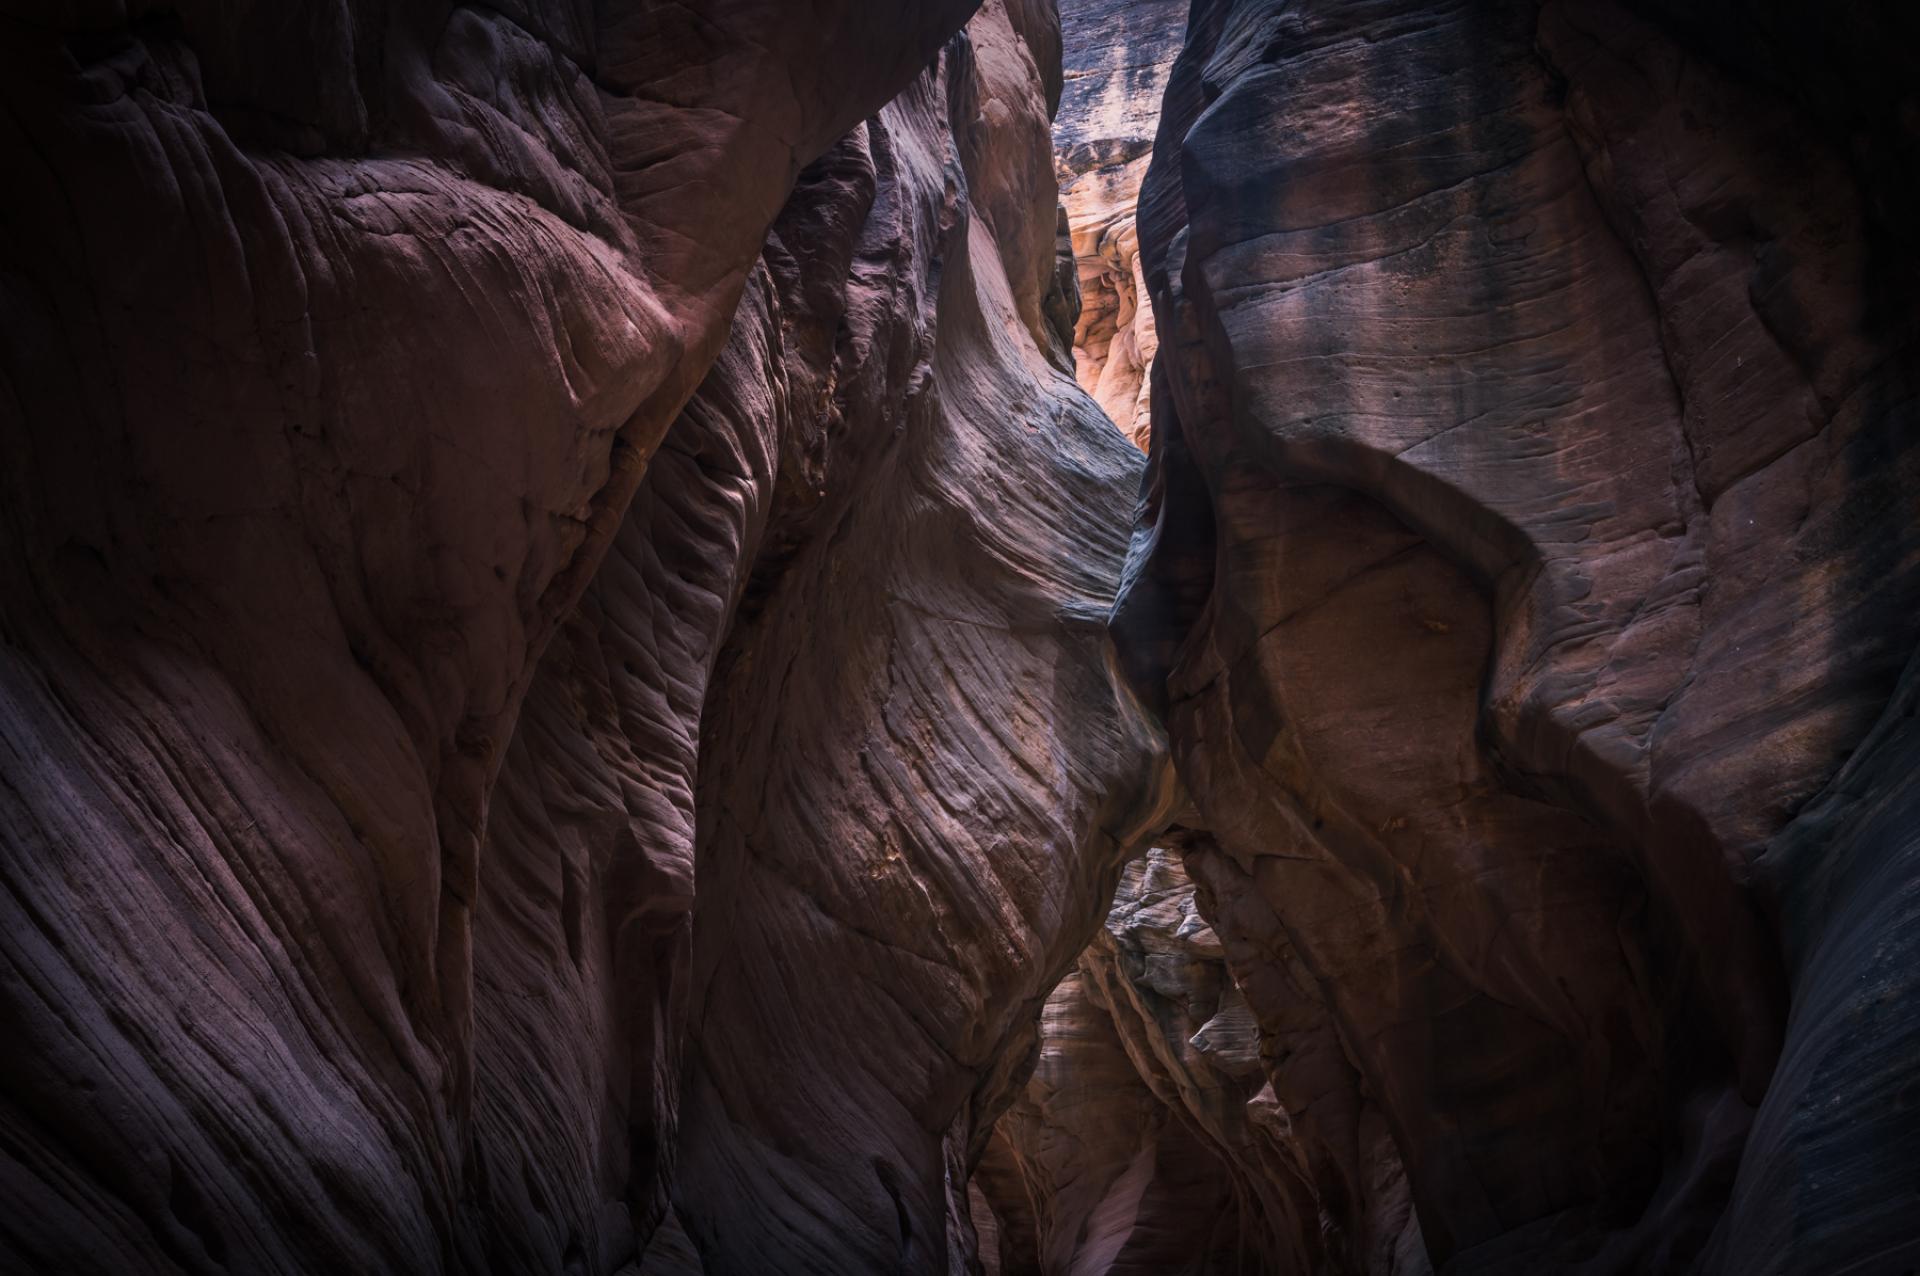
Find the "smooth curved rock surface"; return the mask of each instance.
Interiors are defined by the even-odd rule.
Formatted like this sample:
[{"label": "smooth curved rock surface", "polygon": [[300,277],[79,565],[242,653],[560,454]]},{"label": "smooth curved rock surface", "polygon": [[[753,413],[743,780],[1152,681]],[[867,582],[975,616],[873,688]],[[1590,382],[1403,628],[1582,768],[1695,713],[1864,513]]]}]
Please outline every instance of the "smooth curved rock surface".
[{"label": "smooth curved rock surface", "polygon": [[[767,244],[720,361],[659,452],[609,556],[535,681],[505,775],[486,862],[509,906],[544,934],[552,968],[501,991],[501,1015],[574,981],[569,962],[596,996],[587,1034],[558,1021],[543,1040],[578,1047],[565,1074],[585,1079],[560,1136],[591,1128],[604,1058],[621,1062],[615,1089],[640,1110],[589,1149],[543,1149],[534,1162],[579,1165],[577,1184],[673,1182],[672,1229],[646,1248],[647,1265],[672,1271],[696,1247],[708,1271],[934,1270],[971,1255],[963,1193],[969,1160],[1028,1058],[1036,1003],[1083,943],[1130,841],[1165,817],[1164,753],[1107,671],[1102,621],[1118,578],[1137,457],[1052,361],[1042,315],[1052,246],[1046,79],[1030,51],[1052,28],[989,3],[919,82],[803,173]],[[549,1232],[544,1264],[564,1262],[566,1234],[592,1234],[605,1190],[568,1204],[506,1197],[502,1213],[579,1219]],[[511,1160],[538,1121],[526,1116],[481,1131]],[[503,1059],[496,1094],[528,1067]],[[524,966],[525,935],[500,950]]]},{"label": "smooth curved rock surface", "polygon": [[[594,574],[661,439],[721,347],[747,274],[800,169],[907,84],[975,6],[749,3],[635,3],[531,9],[189,7],[133,19],[111,7],[10,14],[4,47],[10,199],[4,289],[8,512],[4,534],[5,1004],[16,1042],[4,1069],[4,1264],[72,1270],[422,1271],[616,1264],[659,1207],[653,1168],[622,1128],[633,1106],[641,1146],[657,1135],[672,1085],[647,1017],[673,1018],[674,996],[618,980],[656,965],[684,914],[685,842],[632,838],[596,806],[674,806],[670,775],[651,794],[522,762],[517,817],[489,830],[490,801],[536,661]],[[605,676],[594,665],[626,635],[570,632],[551,678],[561,699]],[[602,748],[610,773],[629,768],[649,736],[592,739],[618,709],[584,704],[562,751]],[[547,839],[539,855],[494,856],[484,887],[508,901],[480,923],[482,840]],[[604,915],[584,873],[611,850],[631,877]],[[682,676],[667,669],[614,689],[633,702]],[[619,630],[622,598],[597,603]]]},{"label": "smooth curved rock surface", "polygon": [[1901,1273],[1915,1264],[1920,576],[1920,265],[1910,227],[1920,155],[1914,15],[1890,0],[1833,8],[1801,0],[641,0],[480,6],[14,5],[0,21],[0,451],[0,1270],[93,1272],[824,1273]]},{"label": "smooth curved rock surface", "polygon": [[[1804,1221],[1763,1260],[1779,1272],[1895,1262],[1879,1221],[1898,1197],[1899,1119],[1868,1110],[1819,1135],[1787,1116],[1820,1069],[1855,1059],[1871,1093],[1914,1013],[1890,1008],[1844,1047],[1817,1045],[1849,977],[1899,1003],[1898,895],[1849,904],[1886,944],[1806,939],[1813,837],[1802,813],[1869,734],[1918,638],[1914,311],[1874,305],[1869,199],[1820,113],[1743,78],[1744,32],[1695,44],[1609,3],[1293,5],[1207,0],[1195,4],[1140,207],[1142,254],[1161,332],[1150,474],[1115,633],[1142,695],[1165,708],[1175,755],[1205,831],[1187,860],[1279,1065],[1275,1089],[1309,1144],[1353,1183],[1380,1161],[1365,1130],[1383,1123],[1405,1167],[1428,1252],[1448,1269],[1747,1270],[1746,1222],[1762,1210]],[[1859,884],[1905,853],[1863,813],[1866,860],[1832,878]],[[1338,1216],[1369,1254],[1387,1239],[1356,1193]]]},{"label": "smooth curved rock surface", "polygon": [[[996,138],[1045,139],[1043,82],[1032,65],[1017,92],[979,50],[1017,51],[1010,12],[990,2],[929,73],[826,162],[871,174],[862,206],[830,222],[851,230],[838,276],[786,303],[789,327],[827,316],[814,363],[790,356],[782,371],[815,418],[797,417],[771,525],[703,710],[697,804],[697,885],[676,1207],[712,1271],[929,1271],[972,1248],[964,1220],[967,1168],[1027,1058],[1039,1003],[1097,925],[1102,901],[1132,844],[1163,819],[1170,793],[1158,739],[1109,676],[1103,622],[1124,554],[1125,527],[1107,516],[1138,480],[1132,449],[1040,349],[1021,294],[1039,295],[1033,254],[1003,254],[986,214],[1031,178],[1025,155]],[[780,224],[775,238],[797,256],[830,251],[824,230]],[[1045,231],[1052,198],[1020,202]]]}]

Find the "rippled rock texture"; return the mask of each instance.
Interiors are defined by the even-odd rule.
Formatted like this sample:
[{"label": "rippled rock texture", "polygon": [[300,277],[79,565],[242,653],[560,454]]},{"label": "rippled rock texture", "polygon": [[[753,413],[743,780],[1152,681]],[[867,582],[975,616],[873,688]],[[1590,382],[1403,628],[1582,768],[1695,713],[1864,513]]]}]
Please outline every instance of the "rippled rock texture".
[{"label": "rippled rock texture", "polygon": [[0,440],[0,1272],[955,1273],[1899,1272],[1918,1265],[1920,986],[1920,422],[1914,297],[1915,18],[1890,2],[1526,0],[742,0],[293,6],[13,6],[0,24]]},{"label": "rippled rock texture", "polygon": [[1181,46],[1189,0],[1061,0],[1059,7],[1065,53],[1064,88],[1053,130],[1063,212],[1078,280],[1081,307],[1072,337],[1077,378],[1117,425],[1145,451],[1149,426],[1148,377],[1158,340],[1141,270],[1135,208],[1150,159],[1167,79]]},{"label": "rippled rock texture", "polygon": [[1861,119],[1887,89],[1875,76],[1912,21],[1893,6],[1862,6],[1847,29],[1815,38],[1814,7],[1696,5],[1653,16],[1596,0],[1535,4],[1198,0],[1174,74],[1139,214],[1141,253],[1163,343],[1155,372],[1152,468],[1115,633],[1141,693],[1162,707],[1195,814],[1186,865],[1262,1035],[1274,1085],[1323,1193],[1341,1263],[1387,1271],[1406,1248],[1384,1170],[1399,1161],[1431,1260],[1450,1271],[1899,1271],[1915,1262],[1911,1184],[1920,1146],[1913,1103],[1915,853],[1910,690],[1894,695],[1920,635],[1920,451],[1910,257],[1883,250],[1903,186],[1899,112]]},{"label": "rippled rock texture", "polygon": [[1164,816],[1169,796],[1160,742],[1111,677],[1104,623],[1125,554],[1126,524],[1111,515],[1138,483],[1139,458],[1041,347],[1041,315],[1051,268],[1053,208],[1042,81],[1020,13],[989,2],[931,72],[813,171],[825,205],[776,226],[768,264],[777,281],[790,254],[800,271],[776,312],[789,351],[776,360],[792,406],[768,525],[705,701],[695,798],[697,880],[676,1207],[713,1271],[934,1271],[966,1259],[966,1173],[1030,1056],[1038,1006],[1097,927],[1121,863]]},{"label": "rippled rock texture", "polygon": [[77,1271],[611,1271],[634,1259],[670,1199],[713,1272],[937,1270],[972,1247],[957,1183],[1028,1051],[1037,1006],[1095,928],[1127,845],[1164,804],[1156,739],[1109,678],[1104,631],[1140,460],[1044,353],[1057,201],[1046,129],[1059,34],[1044,4],[970,2],[631,4],[539,8],[186,6],[133,19],[103,6],[5,20],[6,147],[4,645],[0,647],[0,952],[9,1047],[0,1066],[0,1269]]}]

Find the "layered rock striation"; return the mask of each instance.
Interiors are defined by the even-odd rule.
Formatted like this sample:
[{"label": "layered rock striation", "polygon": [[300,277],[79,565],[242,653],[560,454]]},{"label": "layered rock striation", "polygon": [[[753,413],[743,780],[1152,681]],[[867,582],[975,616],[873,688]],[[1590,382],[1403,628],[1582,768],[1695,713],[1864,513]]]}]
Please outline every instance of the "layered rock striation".
[{"label": "layered rock striation", "polygon": [[6,387],[0,938],[12,1046],[0,1073],[0,1268],[72,1271],[614,1271],[635,1258],[669,1204],[714,1271],[935,1269],[972,1248],[954,1186],[1028,1047],[1034,1010],[1096,925],[1126,846],[1165,803],[1157,738],[1107,674],[1103,629],[1139,460],[1043,351],[1056,207],[1046,123],[1059,35],[1046,5],[971,5],[635,4],[593,8],[57,11],[7,18]]},{"label": "layered rock striation", "polygon": [[1136,214],[1140,187],[1148,169],[1166,82],[1181,47],[1187,0],[1061,0],[1060,15],[1065,51],[1064,88],[1053,130],[1063,221],[1077,277],[1081,308],[1073,328],[1072,343],[1078,380],[1122,431],[1146,451],[1149,423],[1148,370],[1159,343],[1141,269]]},{"label": "layered rock striation", "polygon": [[796,404],[767,532],[705,701],[696,792],[697,881],[676,1208],[714,1271],[957,1271],[968,1259],[966,1175],[1030,1055],[1038,1006],[1097,926],[1121,863],[1164,816],[1172,792],[1158,736],[1109,673],[1104,624],[1125,551],[1125,529],[1107,515],[1138,481],[1138,458],[1041,344],[1052,248],[1045,94],[1028,13],[990,1],[927,74],[822,164],[824,209],[778,225],[769,258],[796,257],[800,287],[779,302],[789,335],[813,319],[821,339],[774,361]]},{"label": "layered rock striation", "polygon": [[0,1023],[0,1270],[93,1272],[958,1273],[1899,1272],[1914,1263],[1920,755],[1920,332],[1912,302],[1913,18],[1894,5],[1543,0],[913,0],[897,4],[620,1],[590,6],[39,6],[0,18],[8,200],[0,227]]},{"label": "layered rock striation", "polygon": [[[1896,1220],[1919,1140],[1895,1094],[1916,1020],[1904,957],[1913,843],[1892,830],[1911,783],[1892,779],[1906,718],[1896,688],[1915,648],[1920,564],[1914,310],[1886,304],[1877,219],[1898,184],[1835,124],[1833,83],[1870,64],[1842,40],[1813,44],[1799,89],[1756,77],[1752,50],[1794,23],[1777,12],[1669,26],[1610,3],[1321,5],[1205,0],[1194,6],[1140,205],[1142,260],[1163,341],[1155,373],[1152,466],[1115,633],[1141,693],[1162,707],[1195,814],[1186,863],[1265,1040],[1274,1079],[1353,1264],[1387,1271],[1402,1225],[1370,1185],[1391,1158],[1403,1164],[1426,1253],[1446,1270],[1893,1271],[1913,1253]],[[1859,18],[1891,40],[1905,20],[1889,6]],[[1880,1096],[1873,1112],[1847,1109],[1847,1094]]]}]

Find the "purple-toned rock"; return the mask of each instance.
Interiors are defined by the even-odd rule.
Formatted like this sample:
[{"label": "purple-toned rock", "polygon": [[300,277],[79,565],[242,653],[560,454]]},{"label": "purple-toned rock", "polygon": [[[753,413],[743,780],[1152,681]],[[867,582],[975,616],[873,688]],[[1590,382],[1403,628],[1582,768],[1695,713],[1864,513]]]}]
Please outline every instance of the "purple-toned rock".
[{"label": "purple-toned rock", "polygon": [[[1104,633],[1137,460],[1035,345],[1052,278],[1054,210],[1042,58],[1058,59],[1048,9],[992,5],[953,43],[974,4],[633,3],[591,9],[190,6],[169,15],[48,9],[4,39],[9,187],[0,432],[9,458],[0,667],[0,944],[13,1046],[0,1073],[0,1266],[18,1270],[611,1271],[630,1261],[661,1215],[677,1165],[697,1188],[681,1215],[729,1270],[766,1270],[791,1199],[763,1179],[764,1208],[700,1176],[775,1173],[772,1148],[804,1129],[843,1215],[813,1236],[843,1272],[946,1252],[941,1131],[963,1145],[1044,993],[1093,931],[1126,841],[1160,804],[1157,744],[1106,674]],[[721,1112],[775,1066],[789,1067],[784,1113]],[[685,1154],[682,1116],[704,1131],[699,1158]],[[779,971],[808,972],[807,993],[782,993]],[[807,1028],[776,1033],[764,999]]]},{"label": "purple-toned rock", "polygon": [[[1913,306],[1888,306],[1875,277],[1911,261],[1876,249],[1886,169],[1850,160],[1830,89],[1866,40],[1811,40],[1802,90],[1784,92],[1748,78],[1767,31],[1797,29],[1784,5],[1668,29],[1601,0],[1520,4],[1199,2],[1194,6],[1138,211],[1143,260],[1159,328],[1151,470],[1116,632],[1141,694],[1164,708],[1177,762],[1198,814],[1187,863],[1278,1065],[1275,1090],[1311,1155],[1355,1187],[1333,1215],[1374,1254],[1388,1241],[1362,1186],[1390,1147],[1404,1167],[1428,1252],[1451,1270],[1827,1270],[1901,1254],[1899,1166],[1917,1145],[1892,1063],[1917,1031],[1899,929],[1911,912],[1912,840],[1895,834],[1902,732],[1889,700],[1920,635],[1920,463]],[[1803,1115],[1818,1094],[1879,1096],[1820,1122]],[[1889,6],[1857,15],[1891,40],[1905,23]]]},{"label": "purple-toned rock", "polygon": [[1267,1079],[1254,1015],[1229,976],[1220,943],[1196,911],[1195,894],[1175,852],[1156,849],[1127,867],[1105,927],[1048,999],[1041,1017],[1038,1061],[1024,1091],[1000,1120],[974,1180],[981,1201],[975,1212],[997,1236],[999,1271],[1149,1273],[1344,1270],[1323,1243],[1318,1188]]}]

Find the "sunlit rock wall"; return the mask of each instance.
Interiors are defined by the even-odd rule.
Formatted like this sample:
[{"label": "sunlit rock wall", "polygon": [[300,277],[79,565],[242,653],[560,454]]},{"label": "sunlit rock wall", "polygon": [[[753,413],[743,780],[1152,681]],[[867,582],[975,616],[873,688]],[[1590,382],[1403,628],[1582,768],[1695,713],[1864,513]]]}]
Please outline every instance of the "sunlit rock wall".
[{"label": "sunlit rock wall", "polygon": [[1078,379],[1122,430],[1145,451],[1149,421],[1147,375],[1158,341],[1140,267],[1135,208],[1150,158],[1166,81],[1181,46],[1188,0],[1061,0],[1060,14],[1066,52],[1064,87],[1053,133],[1063,208],[1082,302],[1072,341]]}]

